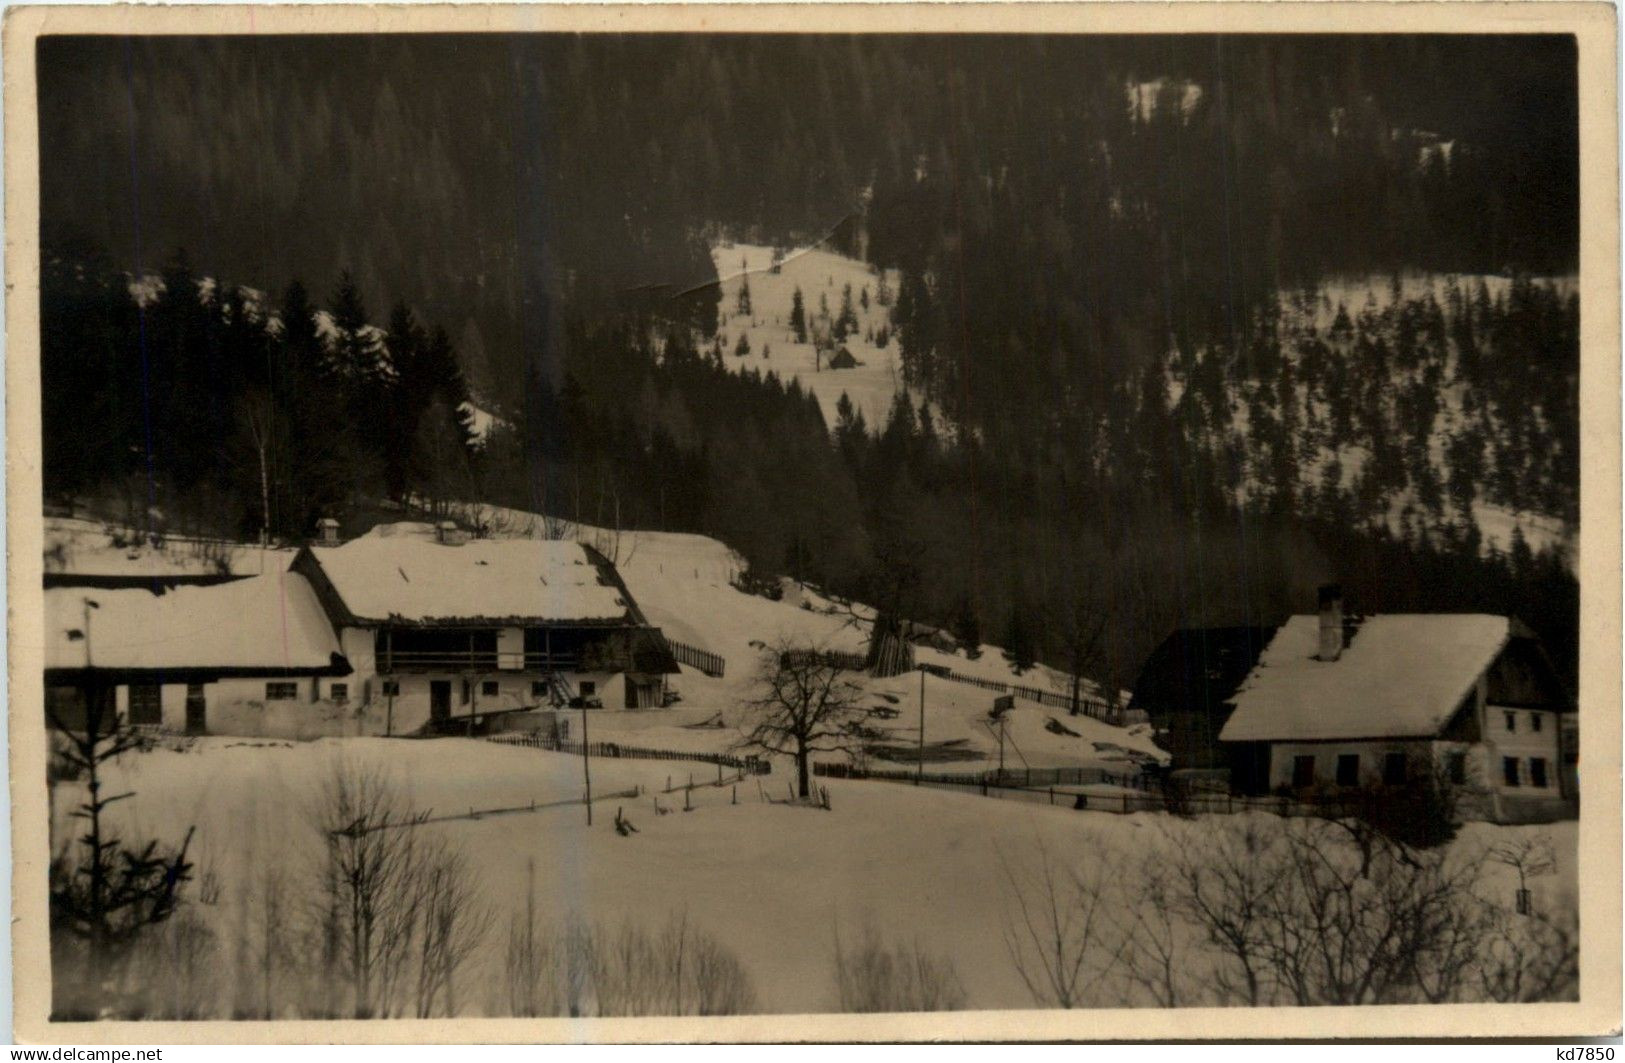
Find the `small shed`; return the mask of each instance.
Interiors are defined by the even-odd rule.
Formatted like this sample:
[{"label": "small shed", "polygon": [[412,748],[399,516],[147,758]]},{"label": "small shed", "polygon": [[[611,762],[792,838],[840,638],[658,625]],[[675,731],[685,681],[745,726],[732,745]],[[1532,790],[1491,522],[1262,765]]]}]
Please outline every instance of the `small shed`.
[{"label": "small shed", "polygon": [[858,367],[862,364],[858,361],[847,347],[843,346],[836,353],[830,356],[828,363],[829,369],[849,369]]}]

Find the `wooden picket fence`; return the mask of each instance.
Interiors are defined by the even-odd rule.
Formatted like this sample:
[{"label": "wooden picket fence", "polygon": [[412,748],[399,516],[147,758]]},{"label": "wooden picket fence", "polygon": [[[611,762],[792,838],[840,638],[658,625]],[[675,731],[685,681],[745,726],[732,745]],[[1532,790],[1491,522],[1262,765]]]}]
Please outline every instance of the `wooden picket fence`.
[{"label": "wooden picket fence", "polygon": [[[699,762],[737,769],[752,775],[771,775],[771,762],[761,757],[659,749],[627,745],[615,742],[591,742],[586,747],[586,755],[593,757]],[[583,753],[582,743],[561,740],[551,735],[540,733],[503,733],[489,736],[488,740],[497,743],[578,755]]]},{"label": "wooden picket fence", "polygon": [[814,762],[814,774],[833,778],[866,779],[911,783],[916,780],[942,786],[985,788],[1032,789],[1060,786],[1112,785],[1160,795],[1160,783],[1155,777],[1143,773],[1113,772],[1105,769],[1081,767],[991,769],[979,772],[920,772],[903,769],[883,769],[861,768],[840,762],[820,763]]},{"label": "wooden picket fence", "polygon": [[720,678],[724,676],[726,663],[722,656],[668,637],[666,640],[678,662],[696,669],[713,678]]},{"label": "wooden picket fence", "polygon": [[[865,770],[841,763],[814,763],[813,770],[816,776],[920,785],[959,792],[974,792],[986,797],[1121,814],[1141,812],[1164,812],[1182,816],[1238,814],[1248,812],[1265,812],[1284,817],[1348,818],[1359,814],[1359,806],[1333,801],[1305,801],[1277,795],[1249,797],[1223,793],[1173,793],[1165,790],[1160,779],[1152,774],[1126,775],[1093,768],[1009,769],[973,773],[913,772],[905,770]],[[1056,787],[1109,784],[1124,788],[1120,793],[1081,793]]]},{"label": "wooden picket fence", "polygon": [[[1071,711],[1074,704],[1069,693],[1045,690],[967,675],[942,666],[922,666],[927,673],[950,681],[974,686],[1002,694],[1011,694],[1049,707]],[[1110,707],[1098,698],[1081,695],[1078,701],[1079,712],[1092,718],[1113,722]]]}]

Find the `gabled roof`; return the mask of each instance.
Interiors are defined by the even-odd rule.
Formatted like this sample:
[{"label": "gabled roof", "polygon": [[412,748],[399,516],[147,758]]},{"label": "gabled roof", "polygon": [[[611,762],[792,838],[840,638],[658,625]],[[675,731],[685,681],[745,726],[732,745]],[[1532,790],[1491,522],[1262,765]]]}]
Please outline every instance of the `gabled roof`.
[{"label": "gabled roof", "polygon": [[338,546],[309,548],[296,565],[302,572],[314,565],[319,590],[324,580],[343,607],[336,620],[373,624],[464,625],[577,623],[594,624],[637,623],[629,598],[587,550],[577,542],[527,539],[475,539],[457,546],[438,543],[433,526],[421,522],[379,525],[365,535]]},{"label": "gabled roof", "polygon": [[1128,708],[1143,709],[1152,714],[1186,711],[1212,711],[1227,703],[1258,660],[1277,629],[1271,627],[1236,626],[1176,629],[1152,652],[1137,677]]},{"label": "gabled roof", "polygon": [[1366,618],[1336,661],[1319,661],[1319,616],[1295,615],[1277,633],[1233,698],[1236,707],[1219,736],[1223,742],[1427,737],[1439,735],[1510,638],[1511,624],[1507,617],[1472,614],[1390,614]]},{"label": "gabled roof", "polygon": [[98,671],[137,671],[247,675],[328,672],[347,674],[350,669],[339,653],[339,643],[307,580],[296,573],[278,573],[209,586],[182,586],[159,593],[144,589],[53,588],[45,591],[45,663],[48,671],[77,670],[92,666]]}]

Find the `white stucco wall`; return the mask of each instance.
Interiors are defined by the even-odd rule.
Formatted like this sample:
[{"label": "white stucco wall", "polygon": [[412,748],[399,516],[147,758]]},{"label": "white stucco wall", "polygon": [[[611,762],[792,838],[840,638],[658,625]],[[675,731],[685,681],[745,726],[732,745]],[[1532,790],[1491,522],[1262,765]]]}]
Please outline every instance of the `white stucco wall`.
[{"label": "white stucco wall", "polygon": [[[1504,707],[1488,704],[1485,708],[1484,732],[1487,750],[1486,780],[1499,792],[1515,796],[1554,796],[1560,792],[1560,720],[1558,714],[1551,711]],[[1519,777],[1517,787],[1506,782],[1503,758],[1517,758]],[[1537,758],[1545,762],[1545,785],[1539,788],[1533,784],[1531,762]],[[1508,729],[1507,716],[1512,718],[1513,727]],[[1537,720],[1540,730],[1535,730]]]}]

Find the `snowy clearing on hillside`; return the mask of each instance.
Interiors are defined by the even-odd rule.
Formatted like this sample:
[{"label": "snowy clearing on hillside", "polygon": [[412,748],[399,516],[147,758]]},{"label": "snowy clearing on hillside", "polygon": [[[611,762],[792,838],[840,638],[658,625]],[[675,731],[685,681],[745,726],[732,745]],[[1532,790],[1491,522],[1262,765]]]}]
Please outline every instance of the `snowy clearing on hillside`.
[{"label": "snowy clearing on hillside", "polygon": [[[874,343],[877,331],[890,331],[889,308],[880,303],[880,274],[863,262],[817,248],[789,251],[775,269],[773,247],[724,243],[713,248],[712,255],[721,283],[719,331],[726,366],[739,373],[751,368],[763,375],[772,370],[785,382],[794,379],[818,398],[827,424],[833,428],[840,394],[846,393],[872,430],[883,426],[895,394],[903,388],[899,346],[893,335],[883,349]],[[855,368],[829,369],[827,351],[820,357],[812,342],[798,342],[789,322],[795,289],[801,289],[809,330],[825,311],[831,319],[841,314],[843,294],[849,284],[858,328],[834,349],[847,348],[859,363]],[[752,313],[740,314],[740,291],[748,282]],[[747,338],[749,355],[735,355],[740,336]],[[895,294],[898,282],[896,271],[890,271],[885,283]],[[861,305],[866,292],[869,305]]]},{"label": "snowy clearing on hillside", "polygon": [[461,403],[460,411],[469,417],[471,434],[476,445],[483,445],[492,431],[496,429],[506,429],[512,427],[509,421],[472,401]]},{"label": "snowy clearing on hillside", "polygon": [[250,576],[285,571],[297,551],[276,546],[263,550],[256,544],[174,535],[143,539],[132,531],[106,522],[79,518],[47,517],[45,521],[45,548],[44,569],[45,575],[89,575],[101,577],[151,577]]},{"label": "snowy clearing on hillside", "polygon": [[[512,918],[523,914],[532,888],[538,923],[550,934],[574,920],[612,930],[633,924],[654,933],[677,918],[714,938],[743,966],[764,1012],[829,1011],[839,1007],[833,959],[837,935],[851,942],[871,927],[884,942],[918,946],[952,966],[967,1008],[1032,1007],[1006,939],[1046,862],[1094,886],[1121,917],[1141,910],[1144,875],[1158,867],[1177,868],[1189,854],[1231,843],[1250,827],[1272,839],[1286,823],[1260,814],[1180,820],[1163,814],[1086,812],[887,783],[828,780],[829,810],[779,803],[784,773],[689,793],[663,793],[669,776],[682,780],[693,765],[594,759],[593,792],[642,791],[598,803],[591,828],[584,820],[581,759],[473,740],[340,739],[303,744],[204,739],[174,748],[127,754],[109,771],[108,785],[135,794],[109,814],[127,837],[150,836],[173,842],[195,826],[191,854],[213,900],[192,910],[219,943],[191,962],[216,965],[200,989],[216,1008],[227,1007],[234,968],[241,975],[268,875],[274,875],[290,905],[311,896],[324,847],[311,821],[337,771],[372,766],[411,804],[439,820],[415,831],[454,847],[476,871],[468,911],[490,913],[489,929],[459,975],[462,1014],[500,1014],[507,1006],[503,969]],[[1531,880],[1538,911],[1571,911],[1576,895],[1575,824],[1540,828],[1466,827],[1451,854],[1465,860],[1496,844],[1547,838],[1556,857],[1555,874]],[[1105,934],[1092,958],[1103,970],[1078,1002],[1085,1006],[1153,1003],[1120,962],[1104,963],[1116,939]],[[1199,971],[1218,961],[1194,927],[1173,923],[1169,940],[1179,953],[1185,1003],[1213,1001],[1214,983]],[[1511,868],[1490,863],[1480,879],[1487,901],[1505,905],[1517,883]],[[52,799],[58,838],[69,828],[66,811],[82,794],[78,784],[60,784]],[[466,813],[532,804],[556,806],[469,818]],[[308,908],[289,909],[288,941]],[[618,810],[637,832],[622,835],[613,824]]]}]

